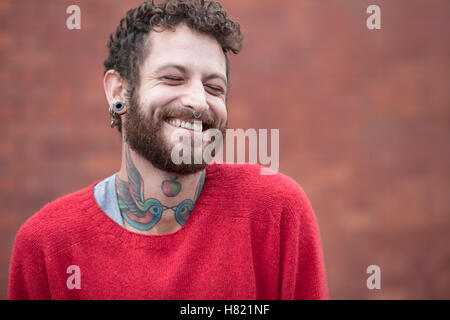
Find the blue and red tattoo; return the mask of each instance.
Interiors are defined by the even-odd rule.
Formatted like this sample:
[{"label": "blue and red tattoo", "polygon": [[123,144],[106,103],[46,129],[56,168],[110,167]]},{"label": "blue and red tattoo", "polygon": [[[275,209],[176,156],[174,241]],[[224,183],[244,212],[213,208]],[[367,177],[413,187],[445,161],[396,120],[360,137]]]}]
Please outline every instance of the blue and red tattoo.
[{"label": "blue and red tattoo", "polygon": [[[176,221],[182,226],[187,222],[203,188],[205,177],[205,171],[203,171],[200,179],[197,185],[193,201],[187,198],[177,205],[171,207],[163,205],[158,199],[152,198],[145,199],[144,194],[144,183],[141,175],[135,166],[130,155],[129,148],[127,145],[126,152],[126,166],[128,181],[123,181],[116,175],[116,190],[120,212],[124,220],[130,225],[138,230],[145,231],[152,229],[160,220],[164,211],[171,210],[174,212]],[[161,190],[164,195],[168,197],[174,197],[180,193],[182,185],[177,181],[177,177],[165,179],[161,185]]]}]

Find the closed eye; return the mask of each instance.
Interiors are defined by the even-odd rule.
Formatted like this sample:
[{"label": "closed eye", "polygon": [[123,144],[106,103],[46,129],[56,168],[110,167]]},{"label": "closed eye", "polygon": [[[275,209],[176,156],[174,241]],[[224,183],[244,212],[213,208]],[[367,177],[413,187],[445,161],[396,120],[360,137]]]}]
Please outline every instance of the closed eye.
[{"label": "closed eye", "polygon": [[162,79],[168,82],[169,82],[176,83],[174,82],[178,83],[183,81],[183,78],[174,76],[164,76]]},{"label": "closed eye", "polygon": [[211,91],[213,92],[211,93],[217,95],[222,94],[224,93],[224,89],[221,87],[209,85],[206,85],[206,89],[207,88]]}]

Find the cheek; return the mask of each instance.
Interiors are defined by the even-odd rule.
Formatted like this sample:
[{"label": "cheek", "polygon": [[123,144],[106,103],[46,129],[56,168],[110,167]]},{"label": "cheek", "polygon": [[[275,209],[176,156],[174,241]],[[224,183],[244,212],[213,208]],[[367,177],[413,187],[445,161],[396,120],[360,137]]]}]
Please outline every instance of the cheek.
[{"label": "cheek", "polygon": [[215,99],[209,102],[209,103],[211,110],[217,117],[221,122],[225,123],[227,120],[227,110],[225,102],[221,99]]},{"label": "cheek", "polygon": [[158,87],[160,88],[155,88],[147,90],[144,88],[141,89],[140,94],[140,106],[144,112],[148,113],[153,111],[153,110],[157,111],[160,107],[165,106],[173,100],[174,94],[173,90],[169,86],[168,88],[164,87]]}]

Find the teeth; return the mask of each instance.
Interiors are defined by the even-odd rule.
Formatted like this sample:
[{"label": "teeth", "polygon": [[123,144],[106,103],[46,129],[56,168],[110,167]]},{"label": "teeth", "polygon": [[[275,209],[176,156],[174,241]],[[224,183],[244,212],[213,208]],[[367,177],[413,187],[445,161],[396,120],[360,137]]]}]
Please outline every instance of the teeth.
[{"label": "teeth", "polygon": [[202,122],[200,121],[195,121],[193,125],[193,130],[197,132],[202,132]]},{"label": "teeth", "polygon": [[189,122],[187,121],[183,121],[179,119],[172,119],[167,122],[170,124],[177,127],[181,127],[189,130],[193,130],[197,132],[202,132],[202,122],[200,121],[194,121],[194,123]]}]

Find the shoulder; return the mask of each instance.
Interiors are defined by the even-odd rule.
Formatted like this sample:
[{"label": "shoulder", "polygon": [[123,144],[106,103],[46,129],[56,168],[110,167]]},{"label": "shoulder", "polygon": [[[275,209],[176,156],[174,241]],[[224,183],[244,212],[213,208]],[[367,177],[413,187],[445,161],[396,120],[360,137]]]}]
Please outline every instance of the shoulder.
[{"label": "shoulder", "polygon": [[302,187],[292,178],[284,174],[272,171],[270,175],[267,168],[254,164],[215,164],[217,173],[223,187],[220,192],[228,193],[228,197],[243,198],[252,202],[261,209],[265,208],[275,212],[288,211],[299,211],[298,209],[312,210],[308,197]]},{"label": "shoulder", "polygon": [[15,247],[26,249],[40,249],[47,255],[67,247],[83,238],[90,229],[85,226],[89,225],[89,213],[93,208],[93,188],[95,183],[90,186],[61,197],[47,204],[25,221],[17,233],[15,241]]},{"label": "shoulder", "polygon": [[257,191],[270,194],[276,197],[281,197],[286,199],[295,198],[298,196],[306,196],[301,186],[292,178],[282,173],[276,172],[262,166],[255,164],[214,164],[214,168],[215,172],[222,182],[227,185],[239,186],[240,190],[245,191]]}]

